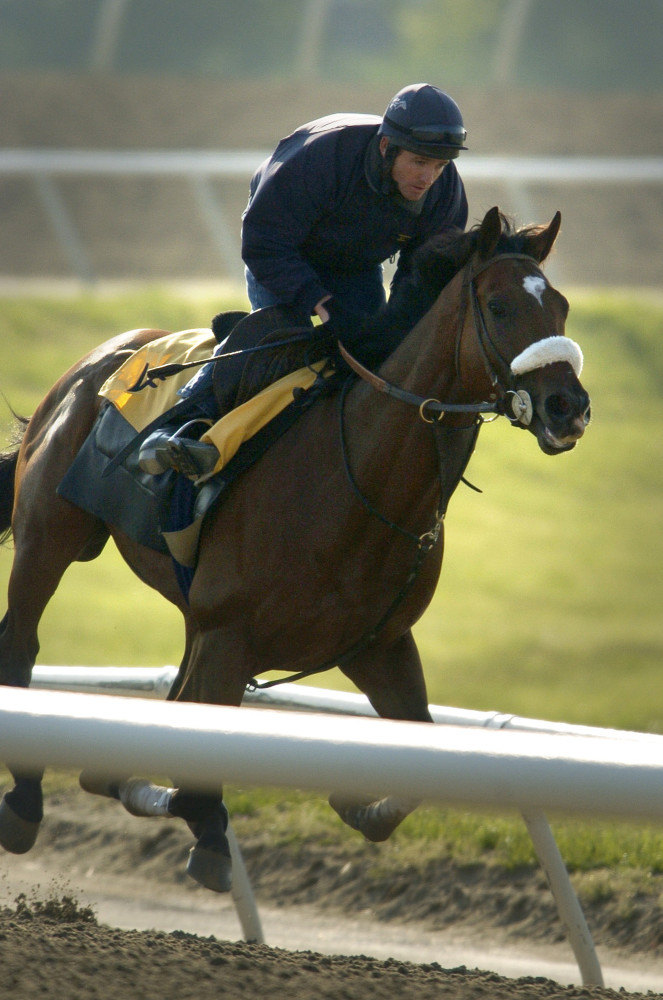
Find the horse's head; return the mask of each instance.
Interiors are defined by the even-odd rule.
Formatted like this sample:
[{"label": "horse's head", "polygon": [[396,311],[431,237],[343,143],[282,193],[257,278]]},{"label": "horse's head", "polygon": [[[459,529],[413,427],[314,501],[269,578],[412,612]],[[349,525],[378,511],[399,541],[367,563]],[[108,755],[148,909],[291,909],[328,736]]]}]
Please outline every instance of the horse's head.
[{"label": "horse's head", "polygon": [[569,303],[546,279],[539,266],[548,255],[558,234],[561,218],[559,211],[547,227],[512,231],[498,209],[489,210],[474,235],[474,249],[463,272],[465,310],[462,315],[457,354],[457,361],[463,384],[489,396],[512,422],[531,431],[546,454],[555,454],[572,449],[583,434],[590,418],[590,399],[579,380],[583,359],[580,347],[563,334]]}]

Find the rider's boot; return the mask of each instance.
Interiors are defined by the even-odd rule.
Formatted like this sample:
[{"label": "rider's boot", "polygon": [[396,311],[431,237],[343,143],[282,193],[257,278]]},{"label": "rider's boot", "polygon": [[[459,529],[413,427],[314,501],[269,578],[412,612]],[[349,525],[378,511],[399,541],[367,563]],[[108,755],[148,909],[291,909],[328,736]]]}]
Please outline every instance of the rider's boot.
[{"label": "rider's boot", "polygon": [[[178,395],[185,400],[195,396],[195,408],[200,415],[180,427],[164,426],[154,431],[143,441],[138,454],[138,463],[142,471],[151,475],[158,475],[170,469],[194,480],[211,473],[219,458],[219,453],[212,444],[200,442],[201,426],[205,429],[211,426],[220,417],[213,387],[213,363],[206,363],[188,383],[179,390]],[[196,433],[192,433],[195,425]]]},{"label": "rider's boot", "polygon": [[[209,427],[232,409],[245,359],[236,353],[226,365],[226,384],[223,391],[213,385],[214,362],[205,363],[193,378],[179,390],[178,395],[185,400],[189,399],[201,415],[178,429],[164,427],[155,431],[146,438],[139,450],[138,461],[141,469],[148,474],[157,475],[170,469],[195,480],[210,474],[219,460],[219,452],[212,444],[201,442],[187,433],[194,424],[204,424]],[[220,344],[215,353],[223,350],[228,343],[227,339]]]},{"label": "rider's boot", "polygon": [[[170,469],[190,478],[197,479],[212,472],[219,459],[219,452],[213,444],[202,442],[193,437],[188,437],[187,432],[195,424],[201,424],[202,420],[195,420],[174,431],[167,427],[156,430],[145,439],[139,450],[138,462],[142,471],[152,475],[158,475]],[[208,427],[213,421],[204,421]]]}]

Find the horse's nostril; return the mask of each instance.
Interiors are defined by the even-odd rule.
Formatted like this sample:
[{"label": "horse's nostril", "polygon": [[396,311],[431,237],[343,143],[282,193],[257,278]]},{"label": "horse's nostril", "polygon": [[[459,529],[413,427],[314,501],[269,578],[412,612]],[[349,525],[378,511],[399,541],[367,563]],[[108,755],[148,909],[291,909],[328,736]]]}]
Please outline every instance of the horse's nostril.
[{"label": "horse's nostril", "polygon": [[569,399],[564,395],[556,394],[550,396],[546,399],[545,406],[546,412],[548,416],[554,419],[562,419],[569,416],[572,408]]}]

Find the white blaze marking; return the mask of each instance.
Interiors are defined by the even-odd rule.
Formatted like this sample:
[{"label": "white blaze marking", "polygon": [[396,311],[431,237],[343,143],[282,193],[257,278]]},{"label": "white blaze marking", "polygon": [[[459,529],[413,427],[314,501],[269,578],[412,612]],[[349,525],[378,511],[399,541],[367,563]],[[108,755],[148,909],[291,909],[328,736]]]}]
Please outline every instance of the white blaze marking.
[{"label": "white blaze marking", "polygon": [[538,303],[542,306],[542,296],[547,286],[546,279],[541,276],[533,275],[528,275],[523,280],[523,286],[526,291],[537,299]]}]

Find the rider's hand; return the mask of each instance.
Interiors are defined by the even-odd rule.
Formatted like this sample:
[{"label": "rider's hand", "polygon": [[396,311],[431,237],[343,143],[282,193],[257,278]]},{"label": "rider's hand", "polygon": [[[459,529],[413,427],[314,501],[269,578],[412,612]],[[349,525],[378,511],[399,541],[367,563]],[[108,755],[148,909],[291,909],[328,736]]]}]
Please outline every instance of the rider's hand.
[{"label": "rider's hand", "polygon": [[334,297],[330,297],[325,302],[323,307],[328,314],[328,318],[324,323],[324,329],[336,340],[340,340],[350,351],[360,338],[360,333],[366,319],[365,314],[348,309]]}]

